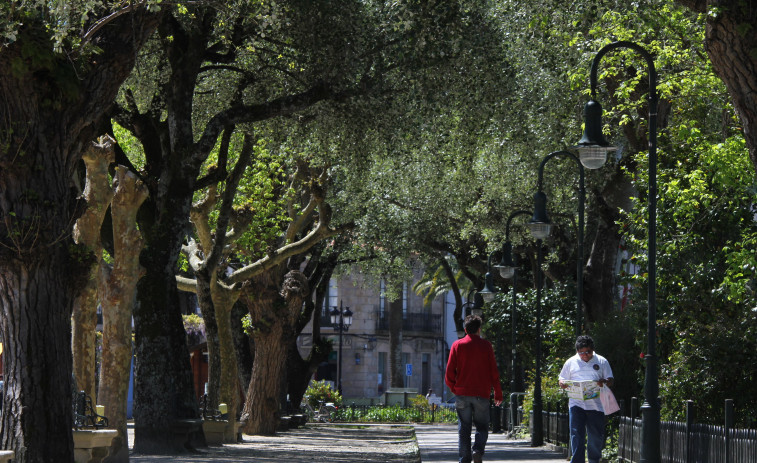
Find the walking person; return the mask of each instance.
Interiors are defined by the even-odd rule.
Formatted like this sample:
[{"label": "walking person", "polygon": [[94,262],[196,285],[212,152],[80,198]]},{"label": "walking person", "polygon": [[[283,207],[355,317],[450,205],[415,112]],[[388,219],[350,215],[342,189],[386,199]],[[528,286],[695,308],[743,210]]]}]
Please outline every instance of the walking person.
[{"label": "walking person", "polygon": [[[585,454],[588,450],[588,463],[599,463],[605,440],[605,415],[599,394],[586,394],[583,398],[569,398],[569,416],[570,438],[572,454],[571,463],[585,463]],[[564,389],[569,387],[571,381],[590,381],[601,387],[605,385],[612,386],[614,382],[613,375],[609,362],[602,356],[594,352],[594,340],[589,336],[583,335],[578,337],[575,344],[576,354],[566,361],[559,375],[559,386]]]},{"label": "walking person", "polygon": [[[468,315],[464,322],[466,336],[454,342],[451,348],[445,375],[445,383],[456,396],[455,403],[458,420],[458,435],[459,463],[481,463],[488,437],[490,398],[493,388],[495,405],[499,406],[503,399],[499,375],[491,342],[480,338],[482,321],[478,315]],[[473,445],[471,445],[471,432],[474,425],[476,430]]]}]

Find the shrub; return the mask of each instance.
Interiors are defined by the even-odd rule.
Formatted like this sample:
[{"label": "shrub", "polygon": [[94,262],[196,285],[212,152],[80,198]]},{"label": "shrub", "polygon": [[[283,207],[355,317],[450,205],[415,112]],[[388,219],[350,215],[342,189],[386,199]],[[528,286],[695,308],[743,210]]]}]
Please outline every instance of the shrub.
[{"label": "shrub", "polygon": [[315,381],[310,383],[305,393],[305,398],[310,406],[317,410],[321,402],[326,403],[332,403],[337,406],[342,405],[342,398],[341,394],[333,389],[330,384],[325,381]]}]

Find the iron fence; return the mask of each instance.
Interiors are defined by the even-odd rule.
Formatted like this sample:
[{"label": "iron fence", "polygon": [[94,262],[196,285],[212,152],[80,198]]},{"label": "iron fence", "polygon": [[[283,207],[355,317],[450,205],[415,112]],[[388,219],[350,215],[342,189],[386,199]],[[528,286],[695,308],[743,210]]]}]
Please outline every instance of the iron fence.
[{"label": "iron fence", "polygon": [[[722,426],[694,423],[693,401],[688,401],[686,407],[686,422],[661,421],[660,429],[661,462],[667,463],[757,463],[757,429],[736,429],[733,425],[734,421],[733,400],[727,400],[725,407],[725,424]],[[641,434],[641,419],[634,416],[621,416],[620,421],[620,430],[618,442],[618,456],[621,461],[635,463],[640,462]],[[632,402],[632,411],[637,410],[635,397]]]}]

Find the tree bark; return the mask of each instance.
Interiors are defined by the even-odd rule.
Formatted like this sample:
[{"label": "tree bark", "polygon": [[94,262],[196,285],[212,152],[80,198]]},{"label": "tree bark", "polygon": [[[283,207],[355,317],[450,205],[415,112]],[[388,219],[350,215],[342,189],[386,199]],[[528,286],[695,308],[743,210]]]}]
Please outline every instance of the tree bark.
[{"label": "tree bark", "polygon": [[757,7],[753,1],[733,0],[678,0],[679,3],[701,13],[711,12],[707,16],[705,47],[717,75],[723,80],[730,95],[736,112],[743,126],[743,132],[753,165],[757,171],[757,26]]},{"label": "tree bark", "polygon": [[[146,244],[140,256],[140,263],[145,267],[145,275],[137,284],[137,303],[134,309],[135,341],[135,380],[134,391],[135,451],[144,454],[163,454],[180,453],[192,447],[191,436],[172,432],[175,428],[176,420],[199,418],[199,410],[193,387],[189,355],[180,310],[177,285],[174,271],[189,211],[189,204],[186,197],[168,198],[163,203],[160,223],[147,233]],[[144,231],[150,227],[140,227]]]},{"label": "tree bark", "polygon": [[390,388],[403,388],[405,373],[402,361],[403,331],[402,327],[403,319],[402,301],[401,299],[394,301],[389,304],[389,324],[390,344],[389,348],[390,364]]},{"label": "tree bark", "polygon": [[108,418],[110,427],[118,430],[118,435],[113,439],[106,462],[113,463],[129,462],[129,454],[127,428],[127,404],[132,352],[132,336],[131,321],[137,282],[143,271],[138,262],[139,252],[143,245],[143,240],[136,226],[136,213],[147,196],[147,189],[136,177],[123,166],[117,166],[114,180],[114,197],[112,201],[112,216],[114,236],[114,264],[112,268],[102,262],[99,293],[103,312],[103,344],[102,369],[99,392],[99,403],[105,406],[105,413]]},{"label": "tree bark", "polygon": [[[15,462],[73,462],[71,383],[72,368],[71,319],[74,298],[85,284],[92,255],[72,242],[70,232],[78,214],[72,179],[85,147],[96,135],[96,123],[115,98],[116,92],[133,67],[135,50],[139,50],[156,25],[155,15],[143,15],[142,7],[135,7],[130,14],[115,19],[91,37],[103,53],[87,55],[55,53],[46,27],[29,17],[15,42],[0,50],[0,101],[4,102],[0,116],[0,299],[5,385],[0,446],[15,451]],[[25,59],[31,53],[35,59]]]},{"label": "tree bark", "polygon": [[74,301],[72,323],[72,344],[74,376],[78,389],[83,391],[95,401],[96,395],[96,365],[97,285],[98,263],[101,259],[102,247],[100,240],[100,231],[105,214],[113,196],[113,192],[109,180],[108,167],[114,161],[113,140],[109,137],[103,137],[98,144],[93,143],[83,155],[83,160],[86,166],[86,182],[83,196],[87,204],[86,210],[74,225],[73,238],[76,243],[86,246],[94,254],[95,259],[90,269],[87,284]]},{"label": "tree bark", "polygon": [[[309,294],[307,280],[300,271],[290,271],[285,275],[282,285],[277,284],[279,280],[274,270],[254,279],[257,284],[253,284],[254,294],[245,297],[252,320],[255,345],[255,359],[242,418],[246,420],[245,433],[259,435],[274,435],[281,416],[280,407],[281,380],[287,357],[289,347],[295,335],[293,328],[305,297]],[[277,292],[281,285],[281,292]]]},{"label": "tree bark", "polygon": [[231,326],[236,358],[238,377],[238,386],[241,390],[242,385],[249,385],[251,378],[251,374],[253,363],[253,348],[249,336],[245,333],[242,322],[242,318],[248,313],[246,306],[242,301],[238,299],[232,308],[231,315]]},{"label": "tree bark", "polygon": [[15,451],[15,462],[73,462],[71,387],[72,360],[71,355],[70,316],[74,290],[69,279],[71,271],[70,257],[58,246],[32,259],[21,259],[5,254],[0,260],[0,302],[3,308],[2,336],[4,381],[1,446]]}]

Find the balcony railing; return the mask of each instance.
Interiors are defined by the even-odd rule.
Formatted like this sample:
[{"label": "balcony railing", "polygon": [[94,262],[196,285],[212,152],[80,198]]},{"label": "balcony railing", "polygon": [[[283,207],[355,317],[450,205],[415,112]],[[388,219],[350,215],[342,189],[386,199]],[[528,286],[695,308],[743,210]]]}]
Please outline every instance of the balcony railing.
[{"label": "balcony railing", "polygon": [[[407,313],[403,319],[402,330],[408,331],[438,333],[442,332],[442,315],[426,313]],[[378,312],[376,318],[377,322],[376,331],[389,331],[389,313],[386,312],[382,314]]]}]

